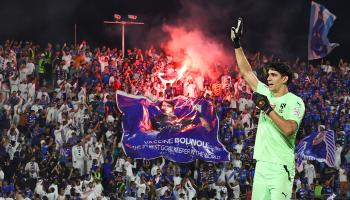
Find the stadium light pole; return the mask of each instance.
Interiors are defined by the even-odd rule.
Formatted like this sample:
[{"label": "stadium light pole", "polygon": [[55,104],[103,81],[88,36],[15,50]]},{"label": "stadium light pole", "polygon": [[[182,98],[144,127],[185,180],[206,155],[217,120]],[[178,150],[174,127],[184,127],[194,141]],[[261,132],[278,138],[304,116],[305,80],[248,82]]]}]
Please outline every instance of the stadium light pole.
[{"label": "stadium light pole", "polygon": [[123,18],[120,15],[116,14],[114,14],[114,17],[115,21],[104,21],[105,24],[118,24],[122,25],[122,56],[124,59],[125,51],[125,25],[143,25],[144,23],[145,22],[134,21],[138,18],[137,17],[136,15],[128,15],[128,19],[132,20],[130,21],[120,20]]}]

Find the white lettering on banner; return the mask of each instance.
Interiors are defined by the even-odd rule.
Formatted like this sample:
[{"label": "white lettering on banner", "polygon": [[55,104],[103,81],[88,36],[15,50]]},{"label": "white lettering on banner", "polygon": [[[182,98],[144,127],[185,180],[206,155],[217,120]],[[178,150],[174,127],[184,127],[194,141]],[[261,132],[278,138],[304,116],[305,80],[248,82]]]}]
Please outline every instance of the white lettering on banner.
[{"label": "white lettering on banner", "polygon": [[174,139],[172,138],[165,140],[157,140],[149,141],[145,141],[146,144],[173,144],[174,143]]},{"label": "white lettering on banner", "polygon": [[192,138],[175,138],[175,143],[177,143],[189,145],[201,147],[206,148],[208,148],[208,142],[205,142],[201,140],[197,140]]},{"label": "white lettering on banner", "polygon": [[145,144],[173,144],[174,143],[174,139],[172,138],[165,140],[158,140],[148,141],[144,141]]},{"label": "white lettering on banner", "polygon": [[[205,152],[196,150],[197,149],[189,149],[178,147],[169,146],[165,145],[157,145],[159,144],[153,145],[153,144],[151,145],[142,145],[142,148],[147,148],[159,151],[167,152],[171,154],[175,153],[180,154],[187,154],[196,156],[208,159],[212,159],[219,160],[221,159],[221,156],[210,153]],[[140,149],[140,146],[134,146],[133,149]]]},{"label": "white lettering on banner", "polygon": [[137,145],[135,146],[131,146],[132,149],[136,150],[140,150],[145,148],[145,145]]}]

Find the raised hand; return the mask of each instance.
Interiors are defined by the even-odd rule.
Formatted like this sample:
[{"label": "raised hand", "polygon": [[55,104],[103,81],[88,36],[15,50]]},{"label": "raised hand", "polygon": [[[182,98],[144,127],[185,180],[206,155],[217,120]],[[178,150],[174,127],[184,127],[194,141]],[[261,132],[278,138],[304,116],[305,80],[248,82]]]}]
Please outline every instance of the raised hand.
[{"label": "raised hand", "polygon": [[235,48],[239,48],[241,47],[240,40],[241,37],[243,33],[243,24],[241,16],[240,18],[238,18],[236,26],[231,27],[231,39]]}]

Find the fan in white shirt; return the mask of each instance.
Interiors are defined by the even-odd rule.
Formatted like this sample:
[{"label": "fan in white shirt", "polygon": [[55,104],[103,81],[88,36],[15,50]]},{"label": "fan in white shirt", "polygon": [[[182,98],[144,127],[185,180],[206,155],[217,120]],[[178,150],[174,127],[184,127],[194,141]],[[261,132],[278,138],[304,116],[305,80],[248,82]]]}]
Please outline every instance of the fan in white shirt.
[{"label": "fan in white shirt", "polygon": [[39,177],[39,169],[40,171],[38,164],[35,160],[35,157],[33,156],[30,162],[27,163],[25,167],[25,171],[30,177],[35,179]]},{"label": "fan in white shirt", "polygon": [[16,126],[17,125],[12,124],[10,129],[7,131],[7,135],[10,141],[11,142],[15,143],[17,142],[20,135],[19,131]]},{"label": "fan in white shirt", "polygon": [[238,181],[236,179],[236,172],[233,168],[233,165],[231,164],[230,163],[227,167],[225,174],[226,178],[226,181],[231,190],[233,191],[233,195],[235,199],[239,199],[240,193],[240,189]]},{"label": "fan in white shirt", "polygon": [[113,126],[110,126],[108,130],[106,131],[105,136],[109,144],[110,142],[110,144],[113,143],[113,138],[115,137],[112,137],[116,134],[114,130]]},{"label": "fan in white shirt", "polygon": [[81,103],[86,104],[86,100],[87,94],[86,87],[84,86],[82,86],[81,89],[78,94],[78,99]]},{"label": "fan in white shirt", "polygon": [[121,154],[120,154],[116,162],[115,167],[115,171],[119,173],[122,173],[123,171],[124,166],[125,162],[124,156]]},{"label": "fan in white shirt", "polygon": [[25,63],[22,63],[20,66],[19,73],[19,77],[20,81],[23,81],[27,79],[28,71],[28,70]]},{"label": "fan in white shirt", "polygon": [[35,69],[35,66],[32,59],[29,59],[28,63],[26,64],[27,74],[28,75],[32,75]]},{"label": "fan in white shirt", "polygon": [[339,169],[340,168],[341,160],[341,155],[343,148],[339,143],[336,143],[335,154],[335,165],[336,169]]},{"label": "fan in white shirt", "polygon": [[67,141],[64,134],[63,130],[63,126],[62,126],[58,124],[57,126],[56,124],[56,129],[54,130],[55,142],[56,146],[56,150],[59,150],[64,144]]},{"label": "fan in white shirt", "polygon": [[232,161],[234,167],[241,168],[242,166],[242,162],[239,157],[239,155],[235,156],[237,157]]},{"label": "fan in white shirt", "polygon": [[304,167],[305,173],[305,177],[306,177],[308,181],[308,185],[311,186],[309,185],[313,184],[313,182],[316,177],[316,172],[314,166],[310,161],[311,160],[307,160],[307,162]]},{"label": "fan in white shirt", "polygon": [[162,169],[165,164],[165,160],[162,156],[162,162],[160,163],[159,159],[155,162],[157,163],[153,165],[151,171],[151,175],[153,176],[157,175],[157,170],[160,169],[158,170],[162,171]]},{"label": "fan in white shirt", "polygon": [[79,180],[81,179],[75,179],[77,180],[73,181],[73,185],[72,186],[75,190],[75,192],[81,195],[83,194],[83,188],[82,190],[83,183],[84,182]]},{"label": "fan in white shirt", "polygon": [[176,195],[174,195],[176,200],[185,200],[189,199],[187,197],[187,192],[185,188],[180,184],[179,184],[177,185],[176,185],[174,189],[174,194]]},{"label": "fan in white shirt", "polygon": [[171,184],[169,181],[168,185],[166,185],[160,188],[156,189],[156,192],[157,196],[161,197],[165,195],[166,195],[167,190],[169,192],[170,192],[172,187],[171,188]]},{"label": "fan in white shirt", "polygon": [[42,97],[42,96],[46,96],[45,97],[49,102],[50,100],[50,98],[46,88],[42,87],[37,93],[37,94],[36,98],[39,99],[43,98]]},{"label": "fan in white shirt", "polygon": [[58,186],[54,184],[52,184],[49,188],[49,193],[46,194],[46,196],[48,199],[49,200],[57,200],[58,196]]},{"label": "fan in white shirt", "polygon": [[69,52],[66,53],[65,51],[61,51],[63,52],[62,60],[63,60],[65,64],[63,66],[64,69],[68,72],[70,64],[71,64],[72,58],[72,57],[69,53]]},{"label": "fan in white shirt", "polygon": [[19,87],[19,91],[21,91],[22,96],[25,102],[26,101],[28,100],[28,85],[26,81],[27,80],[24,80],[20,82]]},{"label": "fan in white shirt", "polygon": [[[240,154],[241,153],[244,146],[243,142],[241,141],[243,140],[239,140],[239,143],[235,145],[234,149],[236,149],[237,153]],[[241,160],[239,158],[235,160]]]},{"label": "fan in white shirt", "polygon": [[145,180],[144,177],[145,176],[141,176],[140,180],[139,181],[141,182],[135,181],[137,189],[137,197],[140,198],[142,194],[145,194],[146,192],[147,185]]},{"label": "fan in white shirt", "polygon": [[243,97],[241,97],[240,99],[239,97],[238,103],[239,107],[238,107],[240,112],[242,112],[246,109],[246,105],[247,107],[249,103],[247,99]]},{"label": "fan in white shirt", "polygon": [[0,181],[1,183],[4,179],[4,173],[0,165]]},{"label": "fan in white shirt", "polygon": [[46,191],[45,193],[43,185],[43,180],[39,180],[36,185],[35,189],[34,190],[35,193],[40,195],[41,198],[46,195]]},{"label": "fan in white shirt", "polygon": [[216,169],[217,175],[218,173],[217,183],[221,182],[225,182],[226,181],[225,174],[225,169],[221,167],[217,167]]},{"label": "fan in white shirt", "polygon": [[184,84],[184,88],[186,88],[186,91],[185,96],[187,96],[191,98],[195,98],[196,96],[197,88],[195,84],[194,84],[192,80],[189,80],[189,82]]},{"label": "fan in white shirt", "polygon": [[95,198],[92,199],[98,199],[99,197],[103,197],[101,196],[103,191],[103,187],[100,181],[98,180],[96,180],[96,183],[93,190],[93,194]]},{"label": "fan in white shirt", "polygon": [[180,176],[180,172],[178,171],[177,170],[173,178],[174,184],[174,186],[181,184],[182,180],[182,177]]},{"label": "fan in white shirt", "polygon": [[95,147],[94,149],[93,147],[88,151],[90,156],[88,164],[88,169],[91,169],[92,165],[92,161],[95,160],[96,160],[96,164],[97,166],[101,166],[104,162],[104,158],[99,147]]},{"label": "fan in white shirt", "polygon": [[135,180],[136,177],[135,176],[132,170],[134,168],[136,168],[136,162],[133,162],[132,158],[131,157],[127,157],[127,159],[125,163],[124,164],[124,168],[126,171],[126,176],[128,180]]},{"label": "fan in white shirt", "polygon": [[57,122],[58,118],[58,109],[56,107],[56,103],[51,103],[49,107],[47,108],[46,123],[49,124],[53,122],[55,122],[53,123]]},{"label": "fan in white shirt", "polygon": [[101,68],[101,72],[104,72],[105,67],[109,65],[108,64],[109,56],[100,56],[99,59],[100,64]]},{"label": "fan in white shirt", "polygon": [[189,178],[185,178],[188,179],[184,181],[185,183],[185,185],[184,185],[187,192],[187,196],[189,200],[191,200],[195,198],[196,196],[196,191],[192,184],[191,180]]},{"label": "fan in white shirt", "polygon": [[227,70],[225,70],[224,75],[221,76],[221,82],[223,89],[228,89],[232,87],[232,79],[230,75],[229,75]]},{"label": "fan in white shirt", "polygon": [[85,113],[86,108],[85,108],[83,104],[80,104],[78,109],[77,109],[73,115],[74,126],[77,127],[77,131],[79,135],[82,135],[84,132],[84,122],[87,117],[88,119],[88,114]]},{"label": "fan in white shirt", "polygon": [[19,85],[20,81],[18,76],[16,75],[12,76],[9,78],[11,92],[17,92],[19,89]]},{"label": "fan in white shirt", "polygon": [[28,84],[28,95],[30,99],[30,97],[34,100],[36,97],[36,93],[35,86],[36,88],[35,80],[32,81],[32,82]]},{"label": "fan in white shirt", "polygon": [[225,182],[219,182],[218,184],[214,184],[213,189],[217,190],[216,191],[216,194],[215,199],[223,200],[227,200],[228,199],[227,188],[225,185]]},{"label": "fan in white shirt", "polygon": [[79,170],[80,174],[83,175],[84,173],[84,161],[86,157],[82,144],[84,144],[80,141],[78,144],[73,146],[72,149],[72,156],[73,166],[74,168]]}]

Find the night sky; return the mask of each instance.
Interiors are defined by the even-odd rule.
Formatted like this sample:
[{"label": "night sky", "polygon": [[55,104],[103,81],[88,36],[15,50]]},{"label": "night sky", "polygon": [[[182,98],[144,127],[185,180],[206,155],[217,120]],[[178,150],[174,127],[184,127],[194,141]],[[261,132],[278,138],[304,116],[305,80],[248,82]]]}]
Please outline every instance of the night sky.
[{"label": "night sky", "polygon": [[[181,25],[191,29],[195,28],[201,30],[204,34],[222,44],[228,49],[232,49],[229,37],[229,31],[235,19],[242,15],[244,22],[244,37],[242,42],[246,50],[252,52],[260,51],[287,59],[294,58],[298,56],[305,60],[307,56],[307,39],[310,7],[311,2],[307,0],[288,1],[272,0],[243,0],[217,0],[213,1],[197,0],[193,1],[160,0],[151,1],[141,0],[107,0],[103,1],[89,0],[47,0],[27,1],[13,0],[0,2],[0,41],[2,45],[6,39],[29,40],[44,44],[50,41],[54,43],[74,42],[74,24],[77,24],[77,41],[85,40],[92,45],[106,45],[112,47],[121,47],[121,27],[112,25],[104,24],[103,21],[113,20],[113,14],[117,13],[123,16],[130,14],[138,15],[140,21],[145,21],[145,25],[127,26],[126,31],[126,47],[147,47],[151,44],[158,45],[167,39],[167,35],[162,31],[161,24]],[[341,46],[336,48],[331,55],[325,58],[333,61],[343,58],[350,61],[350,30],[350,13],[346,8],[345,0],[327,1],[318,0],[317,2],[326,6],[337,18],[329,34],[330,41],[340,43]]]}]

